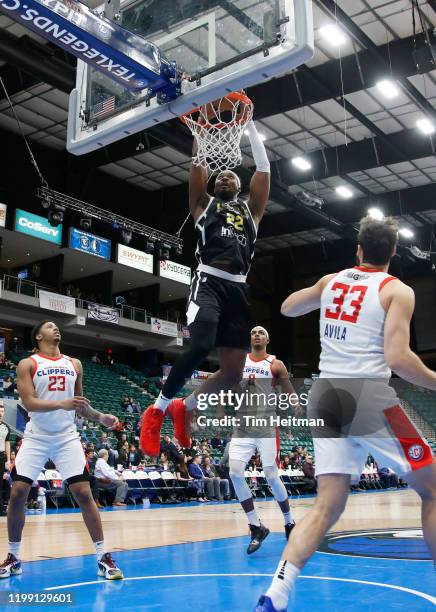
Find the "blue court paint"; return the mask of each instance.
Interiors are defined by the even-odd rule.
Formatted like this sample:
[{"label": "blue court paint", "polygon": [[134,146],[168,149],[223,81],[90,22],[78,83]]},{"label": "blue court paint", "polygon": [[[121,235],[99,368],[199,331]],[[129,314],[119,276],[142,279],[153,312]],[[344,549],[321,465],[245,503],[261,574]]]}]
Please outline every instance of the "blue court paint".
[{"label": "blue court paint", "polygon": [[[77,599],[75,609],[84,611],[141,610],[153,612],[212,612],[224,610],[234,612],[252,612],[258,597],[269,585],[285,542],[284,534],[272,532],[258,552],[250,556],[246,555],[247,536],[121,552],[113,554],[126,576],[126,581],[110,582],[96,578],[95,555],[53,560],[37,561],[23,564],[23,575],[0,582],[0,590],[29,591],[48,589],[52,592],[67,589],[75,591]],[[289,610],[309,611],[354,611],[406,609],[417,611],[434,610],[436,603],[436,576],[432,562],[408,559],[372,558],[318,552],[310,561],[299,579]],[[26,611],[43,610],[72,610],[72,607],[62,606],[50,608],[39,606],[15,607],[10,609]],[[403,552],[407,547],[407,539],[399,539]],[[412,538],[410,542],[413,550],[415,543]]]}]

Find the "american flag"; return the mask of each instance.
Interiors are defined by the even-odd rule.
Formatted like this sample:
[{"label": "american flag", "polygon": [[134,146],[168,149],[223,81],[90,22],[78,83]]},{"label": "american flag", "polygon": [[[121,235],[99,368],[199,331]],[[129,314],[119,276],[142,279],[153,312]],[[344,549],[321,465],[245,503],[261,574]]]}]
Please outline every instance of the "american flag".
[{"label": "american flag", "polygon": [[106,114],[113,111],[115,108],[115,95],[105,99],[104,101],[100,102],[93,107],[93,117],[95,118]]}]

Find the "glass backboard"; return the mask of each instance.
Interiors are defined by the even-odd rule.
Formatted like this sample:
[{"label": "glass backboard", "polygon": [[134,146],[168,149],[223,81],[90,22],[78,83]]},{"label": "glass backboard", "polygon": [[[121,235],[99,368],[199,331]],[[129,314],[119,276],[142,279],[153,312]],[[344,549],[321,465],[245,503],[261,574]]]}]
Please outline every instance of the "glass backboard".
[{"label": "glass backboard", "polygon": [[175,61],[179,70],[184,74],[181,96],[169,102],[148,97],[147,89],[135,94],[83,62],[78,61],[76,87],[71,94],[70,100],[67,149],[78,155],[94,150],[154,125],[180,115],[200,105],[223,96],[229,92],[248,87],[290,71],[310,59],[313,53],[313,25],[311,0],[128,0],[121,3],[120,22],[123,27],[155,44],[169,61]]}]

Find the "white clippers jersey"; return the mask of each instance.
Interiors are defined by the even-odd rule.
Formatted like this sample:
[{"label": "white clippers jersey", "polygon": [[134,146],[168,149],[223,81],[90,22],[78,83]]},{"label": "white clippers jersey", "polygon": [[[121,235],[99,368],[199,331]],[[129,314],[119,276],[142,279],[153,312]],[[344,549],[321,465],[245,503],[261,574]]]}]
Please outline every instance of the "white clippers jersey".
[{"label": "white clippers jersey", "polygon": [[[72,398],[75,394],[75,385],[77,378],[77,373],[72,359],[64,354],[56,358],[50,358],[37,354],[30,357],[34,365],[32,377],[37,399],[46,400],[63,400]],[[29,412],[30,420],[27,425],[26,429],[34,433],[46,434],[51,433],[62,433],[75,430],[75,410],[68,411],[61,409],[47,412]]]},{"label": "white clippers jersey", "polygon": [[391,371],[385,360],[384,351],[384,326],[386,314],[380,302],[379,293],[385,284],[395,278],[379,270],[357,267],[339,272],[325,287],[321,296],[320,327],[321,351],[320,364],[321,378],[367,378],[390,379]]},{"label": "white clippers jersey", "polygon": [[245,364],[243,372],[243,379],[256,378],[267,378],[272,379],[273,375],[271,369],[272,364],[276,358],[274,355],[266,355],[265,359],[261,360],[254,360],[251,353],[247,355]]}]

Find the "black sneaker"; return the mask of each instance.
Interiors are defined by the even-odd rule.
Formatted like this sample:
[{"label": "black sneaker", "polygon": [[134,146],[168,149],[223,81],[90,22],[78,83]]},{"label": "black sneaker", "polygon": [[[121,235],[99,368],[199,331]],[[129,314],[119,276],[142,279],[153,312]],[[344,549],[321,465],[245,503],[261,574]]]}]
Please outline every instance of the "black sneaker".
[{"label": "black sneaker", "polygon": [[295,521],[291,522],[293,523],[289,523],[285,525],[285,535],[287,540],[289,540],[290,535],[292,531],[295,526]]},{"label": "black sneaker", "polygon": [[269,535],[270,531],[268,528],[263,525],[257,526],[249,524],[249,529],[250,527],[251,540],[249,545],[247,549],[247,554],[251,554],[259,549],[264,539]]}]

